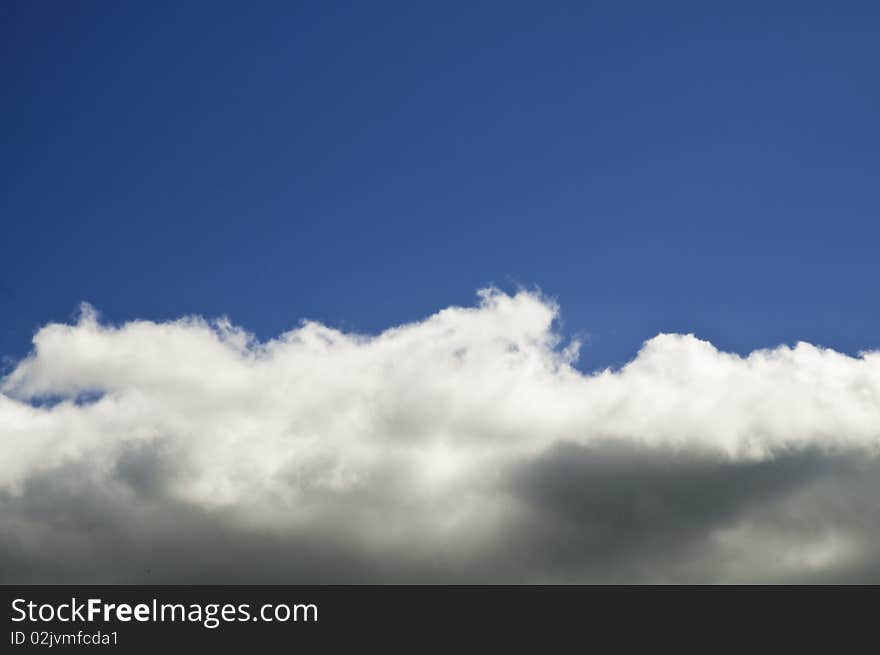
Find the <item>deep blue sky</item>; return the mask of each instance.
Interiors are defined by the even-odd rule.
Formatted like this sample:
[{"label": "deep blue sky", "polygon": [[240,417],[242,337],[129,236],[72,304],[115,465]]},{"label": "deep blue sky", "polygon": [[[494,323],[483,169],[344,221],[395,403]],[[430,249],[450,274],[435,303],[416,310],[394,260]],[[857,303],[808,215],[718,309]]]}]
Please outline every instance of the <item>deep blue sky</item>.
[{"label": "deep blue sky", "polygon": [[40,323],[69,319],[82,299],[116,322],[137,317],[160,319],[187,314],[226,315],[265,339],[308,317],[358,331],[374,331],[455,303],[471,303],[481,285],[537,285],[562,303],[565,332],[592,335],[584,354],[586,368],[622,362],[635,354],[639,343],[660,331],[691,331],[736,352],[803,339],[851,352],[880,345],[880,5],[839,3],[417,2],[301,3],[247,2],[5,2],[0,7],[2,147],[0,151],[0,355],[21,357]]}]

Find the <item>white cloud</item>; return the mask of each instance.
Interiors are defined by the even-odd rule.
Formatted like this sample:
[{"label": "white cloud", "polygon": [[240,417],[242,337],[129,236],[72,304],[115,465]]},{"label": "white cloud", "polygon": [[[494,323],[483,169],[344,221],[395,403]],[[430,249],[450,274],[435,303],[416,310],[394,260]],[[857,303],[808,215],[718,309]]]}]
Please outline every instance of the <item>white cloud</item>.
[{"label": "white cloud", "polygon": [[[346,534],[366,548],[386,548],[453,535],[460,544],[486,535],[526,511],[516,495],[504,492],[499,481],[510,467],[537,460],[559,444],[602,445],[697,455],[730,464],[767,461],[800,452],[873,455],[880,445],[880,352],[853,357],[804,343],[753,352],[746,357],[725,353],[690,335],[663,334],[651,339],[625,368],[585,375],[572,366],[578,344],[565,344],[553,329],[558,307],[533,292],[509,295],[493,290],[482,292],[479,307],[446,309],[424,320],[367,337],[309,322],[264,344],[226,321],[210,322],[194,317],[166,323],[135,321],[119,326],[103,325],[88,307],[75,325],[47,324],[34,336],[34,352],[0,382],[0,490],[20,496],[29,480],[68,467],[82,467],[97,485],[116,484],[134,455],[145,452],[141,475],[157,477],[163,500],[234,513],[241,524],[318,530],[335,514],[345,514]],[[839,551],[840,539],[802,557],[812,566]],[[40,404],[47,397],[61,402]]]}]

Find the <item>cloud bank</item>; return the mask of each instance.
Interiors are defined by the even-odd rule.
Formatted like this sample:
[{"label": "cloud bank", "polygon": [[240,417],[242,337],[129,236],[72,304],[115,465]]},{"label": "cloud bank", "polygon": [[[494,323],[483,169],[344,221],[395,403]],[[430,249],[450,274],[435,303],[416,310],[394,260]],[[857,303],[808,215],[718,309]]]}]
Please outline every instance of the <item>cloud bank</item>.
[{"label": "cloud bank", "polygon": [[569,582],[880,581],[880,352],[853,357],[804,343],[740,355],[725,353],[691,335],[661,334],[646,342],[634,359],[619,369],[585,374],[573,367],[579,344],[564,342],[555,329],[558,307],[537,293],[485,290],[475,308],[450,307],[426,319],[369,336],[345,333],[311,321],[266,343],[224,320],[133,321],[120,326],[104,325],[87,305],[75,325],[48,324],[35,335],[33,352],[0,381],[0,582],[353,582]]}]

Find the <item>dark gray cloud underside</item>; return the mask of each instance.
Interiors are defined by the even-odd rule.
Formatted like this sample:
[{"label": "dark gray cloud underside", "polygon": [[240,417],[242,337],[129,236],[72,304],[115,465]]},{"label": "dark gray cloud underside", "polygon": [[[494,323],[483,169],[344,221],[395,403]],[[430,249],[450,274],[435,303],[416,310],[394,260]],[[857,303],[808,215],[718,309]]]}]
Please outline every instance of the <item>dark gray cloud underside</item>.
[{"label": "dark gray cloud underside", "polygon": [[[459,540],[404,543],[376,547],[351,538],[350,524],[362,510],[353,502],[330,501],[322,520],[303,529],[245,527],[238,517],[175,500],[166,490],[176,474],[161,457],[142,448],[120,455],[111,483],[79,464],[29,478],[19,492],[0,495],[0,583],[228,583],[643,582],[880,582],[880,555],[872,547],[880,538],[880,461],[863,457],[806,452],[776,455],[775,459],[755,462],[722,462],[708,455],[600,443],[592,446],[561,444],[538,457],[511,464],[486,493],[508,497],[514,510],[486,520],[495,527],[474,543]],[[389,522],[402,520],[398,511],[389,513]]]}]

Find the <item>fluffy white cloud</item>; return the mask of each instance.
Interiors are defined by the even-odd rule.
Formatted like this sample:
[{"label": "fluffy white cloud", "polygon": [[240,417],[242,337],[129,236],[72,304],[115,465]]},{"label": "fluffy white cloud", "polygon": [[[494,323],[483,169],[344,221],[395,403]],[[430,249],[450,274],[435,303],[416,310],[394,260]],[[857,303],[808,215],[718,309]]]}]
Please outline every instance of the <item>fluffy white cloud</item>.
[{"label": "fluffy white cloud", "polygon": [[[524,498],[522,489],[536,489],[530,470],[559,471],[545,463],[563,446],[594,454],[593,463],[582,461],[581,474],[602,477],[594,462],[615,462],[650,454],[647,471],[668,456],[684,477],[711,465],[746,471],[767,462],[817,456],[826,461],[857,455],[871,462],[880,444],[880,352],[853,357],[804,343],[753,352],[746,357],[725,353],[690,335],[662,334],[650,340],[624,368],[585,375],[573,367],[578,344],[564,344],[554,330],[557,306],[535,293],[506,294],[488,289],[476,308],[448,308],[424,320],[365,337],[309,322],[265,344],[226,321],[209,322],[195,316],[164,324],[138,320],[119,326],[103,325],[87,306],[75,325],[48,324],[34,336],[34,352],[0,382],[0,483],[14,539],[49,539],[54,529],[21,505],[36,481],[67,473],[75,495],[102,489],[126,507],[176,503],[224,515],[238,527],[299,535],[333,533],[328,539],[354,544],[360,554],[423,548],[435,553],[437,544],[455,542],[452,570],[465,571],[476,550],[492,551],[499,535],[528,517],[533,534],[543,519],[538,494]],[[760,526],[739,521],[701,534],[717,553],[764,533]],[[824,535],[803,562],[818,562],[860,549],[841,532]],[[772,540],[786,562],[800,562],[774,531]],[[634,484],[640,475],[638,466],[620,478],[619,484]]]}]

